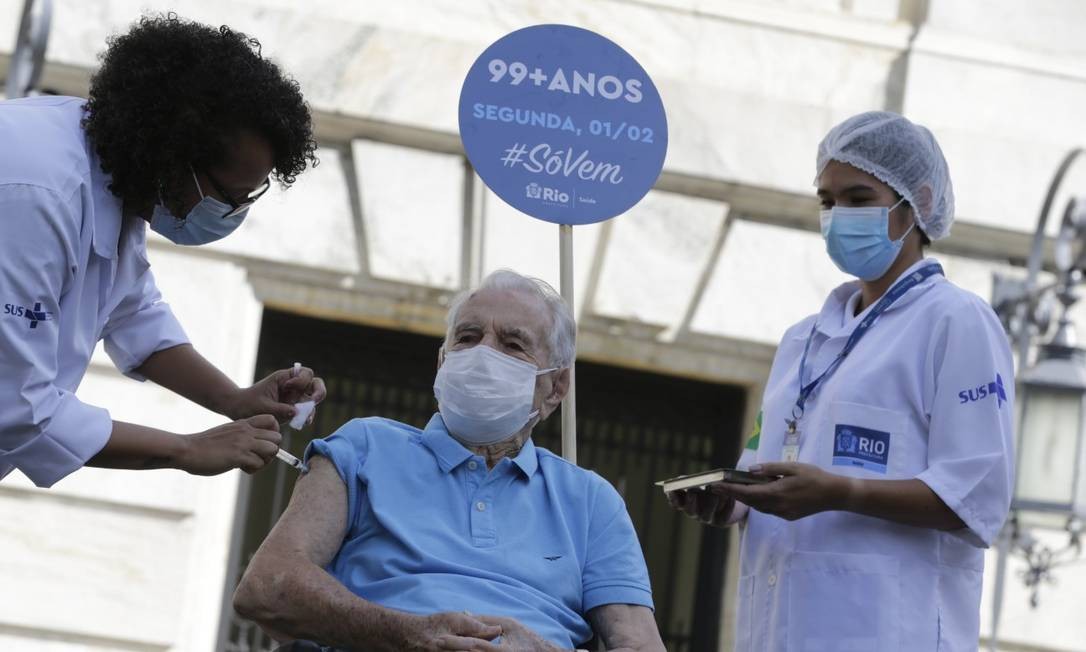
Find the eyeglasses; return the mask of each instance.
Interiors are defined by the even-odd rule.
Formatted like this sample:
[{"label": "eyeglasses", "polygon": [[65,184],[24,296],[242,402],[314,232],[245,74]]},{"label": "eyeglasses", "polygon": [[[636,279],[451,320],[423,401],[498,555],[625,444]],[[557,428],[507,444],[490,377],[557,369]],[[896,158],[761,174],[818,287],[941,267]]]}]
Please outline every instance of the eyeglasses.
[{"label": "eyeglasses", "polygon": [[[221,217],[225,219],[236,216],[246,210],[262,196],[270,187],[270,177],[266,178],[262,184],[252,191],[248,193],[245,199],[240,202],[237,201],[227,193],[220,182],[209,172],[205,170],[205,174],[218,194],[222,196],[232,209]],[[190,166],[191,171],[199,193],[200,193],[201,199],[205,196],[195,172]]]}]

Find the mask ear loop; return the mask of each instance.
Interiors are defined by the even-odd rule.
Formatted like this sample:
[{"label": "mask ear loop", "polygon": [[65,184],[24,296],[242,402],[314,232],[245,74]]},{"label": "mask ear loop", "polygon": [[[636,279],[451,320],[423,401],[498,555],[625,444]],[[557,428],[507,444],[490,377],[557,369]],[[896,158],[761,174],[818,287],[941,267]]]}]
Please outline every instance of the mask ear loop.
[{"label": "mask ear loop", "polygon": [[[914,217],[909,228],[901,237],[893,241],[896,243],[903,243],[905,239],[917,225],[916,221]],[[894,210],[904,202],[906,198],[903,196],[898,201],[888,209],[888,214]]]},{"label": "mask ear loop", "polygon": [[[537,377],[549,373],[558,372],[570,368],[568,365],[564,367],[560,366],[541,370],[538,370],[536,375]],[[533,416],[529,419],[535,418],[536,422],[533,427],[542,421],[539,408],[533,410]]]},{"label": "mask ear loop", "polygon": [[194,182],[196,186],[201,199],[202,201],[205,197],[205,194],[203,192],[194,169],[190,164],[189,166],[191,175],[192,175]]},{"label": "mask ear loop", "polygon": [[[530,414],[529,419],[529,424],[534,420],[536,421],[532,425],[532,429],[542,421],[541,414],[541,410],[538,408],[534,408]],[[541,369],[537,369],[536,373],[536,377],[562,370],[568,367],[551,367],[553,368]]]},{"label": "mask ear loop", "polygon": [[893,242],[899,243],[903,243],[905,239],[912,231],[917,226],[914,220],[909,228],[900,238]]}]

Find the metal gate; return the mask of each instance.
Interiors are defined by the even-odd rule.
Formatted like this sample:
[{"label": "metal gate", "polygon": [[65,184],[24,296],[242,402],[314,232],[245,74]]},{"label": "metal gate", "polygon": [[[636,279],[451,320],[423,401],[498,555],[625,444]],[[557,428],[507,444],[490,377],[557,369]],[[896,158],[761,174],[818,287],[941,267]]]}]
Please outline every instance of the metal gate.
[{"label": "metal gate", "polygon": [[[718,644],[727,539],[723,531],[705,528],[673,511],[653,481],[666,477],[734,462],[739,446],[745,395],[741,388],[578,361],[578,463],[610,480],[624,497],[645,554],[652,582],[657,621],[669,652],[716,652]],[[257,378],[298,360],[318,371],[327,383],[329,394],[307,436],[325,436],[353,417],[382,416],[423,427],[436,409],[432,391],[439,338],[316,319],[267,309],[264,319],[257,365]],[[246,564],[284,508],[296,477],[293,470],[280,464],[251,478],[246,509],[237,517],[246,520],[237,541],[240,569],[227,588],[231,593]],[[227,649],[239,652],[272,649],[271,642],[255,627],[228,611]],[[560,419],[555,414],[534,432],[536,444],[560,453]],[[300,456],[309,439],[296,436],[286,446]]]}]

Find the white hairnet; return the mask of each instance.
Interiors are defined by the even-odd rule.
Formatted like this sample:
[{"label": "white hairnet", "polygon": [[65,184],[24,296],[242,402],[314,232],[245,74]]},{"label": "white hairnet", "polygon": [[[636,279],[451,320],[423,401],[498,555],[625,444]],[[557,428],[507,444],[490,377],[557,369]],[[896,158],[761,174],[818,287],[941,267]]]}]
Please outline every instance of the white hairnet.
[{"label": "white hairnet", "polygon": [[818,147],[816,180],[831,159],[851,165],[878,178],[904,197],[913,210],[917,224],[930,239],[935,240],[948,236],[954,216],[954,196],[947,163],[938,144],[929,130],[913,123],[897,113],[874,111],[856,115],[835,126],[824,138]]}]

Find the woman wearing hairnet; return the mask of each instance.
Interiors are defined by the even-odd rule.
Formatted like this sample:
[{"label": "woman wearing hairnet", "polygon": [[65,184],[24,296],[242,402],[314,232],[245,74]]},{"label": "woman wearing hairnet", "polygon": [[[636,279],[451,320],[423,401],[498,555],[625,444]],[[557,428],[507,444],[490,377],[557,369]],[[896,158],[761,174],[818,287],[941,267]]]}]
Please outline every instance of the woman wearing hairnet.
[{"label": "woman wearing hairnet", "polygon": [[1013,366],[1009,347],[997,318],[983,300],[947,281],[939,262],[924,256],[924,246],[949,234],[954,202],[947,164],[931,132],[894,113],[871,112],[852,117],[830,131],[818,148],[816,185],[822,205],[821,226],[829,256],[841,270],[858,279],[832,290],[820,312],[791,327],[782,338],[766,387],[757,431],[740,458],[739,467],[774,480],[762,485],[717,484],[702,492],[672,492],[675,507],[715,527],[744,522],[738,602],[737,651],[952,651],[977,650],[983,554],[1000,529],[1009,506],[1012,483]]}]

